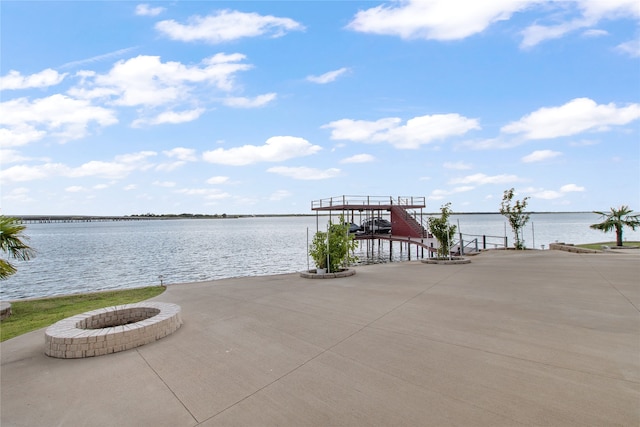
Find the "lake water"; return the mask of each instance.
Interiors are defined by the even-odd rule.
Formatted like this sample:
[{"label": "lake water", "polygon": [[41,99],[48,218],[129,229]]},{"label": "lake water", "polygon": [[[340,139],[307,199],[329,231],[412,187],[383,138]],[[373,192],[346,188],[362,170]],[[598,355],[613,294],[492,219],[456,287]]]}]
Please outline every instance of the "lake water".
[{"label": "lake water", "polygon": [[[26,233],[30,238],[29,244],[37,251],[37,257],[27,262],[16,262],[18,273],[6,280],[0,282],[0,299],[9,300],[154,285],[158,285],[162,274],[164,283],[181,283],[234,277],[288,273],[314,268],[313,262],[307,258],[307,229],[310,239],[316,228],[316,216],[299,217],[267,217],[228,219],[198,219],[109,222],[28,224]],[[599,221],[599,216],[589,213],[564,213],[560,214],[533,214],[524,234],[526,245],[538,249],[553,242],[583,243],[615,240],[615,234],[590,230],[589,225]],[[460,231],[466,235],[483,235],[504,236],[506,231],[511,246],[513,242],[511,230],[505,226],[505,218],[498,214],[452,215],[451,222],[460,226]],[[640,240],[640,231],[625,229],[624,240]],[[374,261],[389,260],[387,242],[377,254]],[[407,251],[393,250],[393,260],[407,259]],[[363,260],[367,255],[364,242],[357,254]],[[328,217],[319,217],[320,227],[325,228]]]}]

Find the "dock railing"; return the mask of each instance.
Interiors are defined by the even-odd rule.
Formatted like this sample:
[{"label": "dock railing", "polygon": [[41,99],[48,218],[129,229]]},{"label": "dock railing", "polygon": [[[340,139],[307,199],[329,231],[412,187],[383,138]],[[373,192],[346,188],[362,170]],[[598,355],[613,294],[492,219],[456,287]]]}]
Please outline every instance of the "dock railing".
[{"label": "dock railing", "polygon": [[464,254],[465,248],[471,247],[475,248],[475,251],[490,249],[506,249],[508,246],[508,240],[506,236],[475,235],[458,233],[459,240],[455,243],[460,247],[461,254]]},{"label": "dock railing", "polygon": [[343,195],[312,201],[311,206],[312,210],[332,208],[332,207],[341,208],[345,206],[354,207],[360,206],[364,207],[379,206],[393,206],[397,205],[404,206],[425,206],[426,197],[422,196],[399,196],[395,198],[392,196],[369,196]]}]

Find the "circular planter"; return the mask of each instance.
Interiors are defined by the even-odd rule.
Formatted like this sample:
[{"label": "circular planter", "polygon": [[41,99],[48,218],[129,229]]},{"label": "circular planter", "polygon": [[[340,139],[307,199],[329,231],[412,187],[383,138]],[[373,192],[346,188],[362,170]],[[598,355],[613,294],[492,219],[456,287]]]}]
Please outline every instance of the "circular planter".
[{"label": "circular planter", "polygon": [[333,273],[317,273],[315,269],[312,270],[300,272],[301,277],[309,279],[328,279],[341,278],[355,275],[356,271],[352,269],[346,269]]},{"label": "circular planter", "polygon": [[158,340],[176,331],[182,324],[180,305],[156,302],[142,302],[98,309],[64,319],[47,328],[45,332],[45,355],[60,358],[80,358],[96,356],[113,353],[130,349]]},{"label": "circular planter", "polygon": [[444,259],[434,258],[422,259],[421,262],[427,264],[435,264],[448,265],[467,264],[471,262],[468,258],[457,257],[453,257],[450,259]]}]

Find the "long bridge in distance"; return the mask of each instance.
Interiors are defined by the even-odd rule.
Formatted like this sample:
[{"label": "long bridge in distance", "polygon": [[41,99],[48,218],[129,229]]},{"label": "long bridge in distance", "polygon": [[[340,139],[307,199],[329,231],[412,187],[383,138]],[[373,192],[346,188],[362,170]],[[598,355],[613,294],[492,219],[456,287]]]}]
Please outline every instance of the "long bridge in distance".
[{"label": "long bridge in distance", "polygon": [[17,215],[12,217],[17,219],[24,224],[47,223],[68,223],[91,222],[101,222],[124,221],[139,221],[146,220],[163,219],[162,217],[134,216],[95,216],[73,215]]}]

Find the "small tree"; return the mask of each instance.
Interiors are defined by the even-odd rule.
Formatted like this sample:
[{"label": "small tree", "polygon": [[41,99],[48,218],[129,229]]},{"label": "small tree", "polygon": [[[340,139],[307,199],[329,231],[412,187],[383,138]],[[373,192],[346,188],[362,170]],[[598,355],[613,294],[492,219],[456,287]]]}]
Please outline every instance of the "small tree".
[{"label": "small tree", "polygon": [[0,280],[5,279],[14,274],[18,270],[9,261],[9,259],[28,260],[35,255],[35,251],[26,244],[28,237],[22,234],[26,226],[22,225],[18,219],[4,216],[0,216],[0,249],[6,254],[8,259],[4,259],[0,259]]},{"label": "small tree", "polygon": [[310,256],[314,259],[315,266],[319,269],[326,269],[327,267],[328,254],[327,235],[329,233],[322,231],[317,231],[314,235],[311,244],[309,248],[309,252]]},{"label": "small tree", "polygon": [[450,203],[448,203],[440,207],[441,213],[441,217],[428,217],[428,225],[431,233],[437,240],[439,244],[437,252],[439,258],[444,258],[449,257],[453,239],[457,228],[455,225],[449,225],[448,219],[451,214]]},{"label": "small tree", "polygon": [[347,266],[351,263],[357,261],[357,257],[353,255],[358,243],[349,232],[349,224],[344,222],[344,216],[340,215],[340,222],[336,224],[329,222],[328,232],[320,231],[316,232],[309,249],[309,253],[313,258],[317,268],[323,269],[327,268],[329,272],[336,272],[343,266]]},{"label": "small tree", "polygon": [[516,200],[514,205],[512,207],[512,202],[514,195],[514,188],[504,191],[503,198],[501,204],[500,213],[507,218],[514,233],[515,241],[513,246],[517,249],[525,249],[524,240],[522,237],[522,230],[530,218],[530,215],[524,212],[526,208],[529,197],[525,197],[522,201]]},{"label": "small tree", "polygon": [[603,231],[605,233],[615,229],[616,235],[616,246],[623,246],[623,240],[622,238],[624,226],[629,227],[633,230],[640,226],[640,214],[630,215],[632,211],[628,206],[624,205],[618,209],[610,208],[610,212],[603,212],[595,211],[593,212],[600,215],[605,220],[600,223],[590,225],[590,228]]}]

